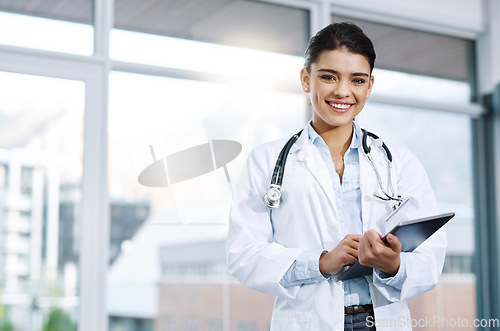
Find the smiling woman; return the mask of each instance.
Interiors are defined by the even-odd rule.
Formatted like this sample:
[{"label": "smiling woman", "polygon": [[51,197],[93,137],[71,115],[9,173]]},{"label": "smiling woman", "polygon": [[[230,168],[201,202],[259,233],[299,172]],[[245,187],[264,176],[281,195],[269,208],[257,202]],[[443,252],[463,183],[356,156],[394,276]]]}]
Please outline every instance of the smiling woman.
[{"label": "smiling woman", "polygon": [[373,78],[368,60],[362,55],[353,53],[345,47],[322,52],[317,61],[311,64],[310,69],[305,68],[301,69],[301,80],[304,91],[310,93],[310,99],[314,109],[313,118],[313,125],[320,135],[335,128],[342,126],[351,131],[351,122],[362,110],[371,91],[373,84]]},{"label": "smiling woman", "polygon": [[[375,55],[370,39],[356,25],[348,23],[332,23],[316,34],[311,40],[306,52],[306,63],[300,74],[302,88],[309,96],[313,110],[312,119],[297,136],[296,141],[285,145],[283,140],[262,145],[253,151],[247,163],[246,173],[234,193],[226,248],[229,271],[243,284],[258,291],[277,296],[270,330],[374,330],[374,325],[365,322],[393,318],[405,320],[410,318],[406,300],[432,289],[437,283],[444,261],[446,242],[444,231],[439,231],[411,253],[401,253],[401,244],[396,236],[387,234],[387,242],[382,241],[382,234],[386,233],[384,220],[390,211],[398,208],[402,199],[409,199],[411,206],[404,209],[405,218],[414,219],[437,214],[436,202],[426,173],[415,157],[402,147],[382,145],[385,153],[372,142],[370,157],[362,151],[363,130],[353,120],[363,109],[373,87],[374,79],[372,75]],[[288,159],[286,170],[281,176],[284,190],[280,202],[275,205],[264,204],[261,197],[267,188],[281,190],[281,185],[266,185],[273,169],[286,168],[280,159]],[[342,281],[336,279],[341,270],[357,261],[374,269],[371,275]],[[394,194],[381,202],[373,196],[381,182],[388,183]],[[388,172],[378,172],[373,163],[386,165]],[[377,330],[392,330],[381,326],[377,325]],[[301,190],[294,189],[300,183]]]},{"label": "smiling woman", "polygon": [[[362,110],[371,92],[374,80],[371,74],[371,68],[367,57],[356,53],[352,53],[347,47],[343,46],[334,50],[326,50],[321,53],[315,62],[310,65],[310,69],[305,68],[301,69],[301,80],[304,91],[310,94],[310,100],[314,110],[312,124],[316,131],[325,139],[335,132],[335,136],[341,132],[349,136],[352,132],[352,121]],[[335,168],[342,182],[344,167],[343,156],[347,150],[348,144],[328,143]]]}]

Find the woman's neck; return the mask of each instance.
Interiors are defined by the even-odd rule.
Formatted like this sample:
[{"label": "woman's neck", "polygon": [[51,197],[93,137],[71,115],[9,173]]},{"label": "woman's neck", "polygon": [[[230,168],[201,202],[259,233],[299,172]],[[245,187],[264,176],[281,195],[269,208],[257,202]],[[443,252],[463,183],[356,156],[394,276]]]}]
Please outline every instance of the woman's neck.
[{"label": "woman's neck", "polygon": [[353,127],[351,123],[337,127],[322,127],[319,125],[315,125],[314,120],[311,125],[321,137],[329,148],[332,154],[339,155],[343,156],[349,147],[350,146],[353,134]]}]

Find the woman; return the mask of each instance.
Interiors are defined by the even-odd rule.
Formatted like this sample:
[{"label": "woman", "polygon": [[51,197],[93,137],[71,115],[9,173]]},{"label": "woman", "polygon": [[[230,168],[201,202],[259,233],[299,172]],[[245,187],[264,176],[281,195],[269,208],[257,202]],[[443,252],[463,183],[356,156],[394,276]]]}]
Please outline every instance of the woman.
[{"label": "woman", "polygon": [[[281,207],[269,209],[262,201],[263,194],[268,191],[275,162],[286,140],[269,143],[254,150],[250,156],[243,176],[234,194],[227,243],[228,270],[243,284],[258,291],[277,296],[271,324],[272,330],[376,330],[411,330],[411,321],[406,300],[432,289],[437,283],[444,261],[446,239],[441,229],[410,254],[401,252],[401,244],[396,236],[388,235],[387,244],[382,241],[381,233],[385,233],[385,217],[399,203],[391,200],[385,201],[374,196],[374,192],[380,192],[375,169],[369,162],[362,148],[362,131],[354,120],[363,108],[373,88],[374,80],[372,73],[375,57],[372,43],[359,27],[349,23],[338,23],[327,26],[312,38],[306,51],[306,60],[300,76],[302,88],[309,96],[313,110],[312,120],[305,127],[289,152],[284,175]],[[382,148],[372,148],[371,155],[384,183],[391,181],[393,197],[400,196],[411,201],[403,210],[410,219],[437,214],[436,202],[425,171],[413,155],[399,146],[388,145],[393,158],[393,166],[388,168],[387,157]],[[374,269],[371,275],[342,281],[336,277],[345,267],[357,261]]]}]

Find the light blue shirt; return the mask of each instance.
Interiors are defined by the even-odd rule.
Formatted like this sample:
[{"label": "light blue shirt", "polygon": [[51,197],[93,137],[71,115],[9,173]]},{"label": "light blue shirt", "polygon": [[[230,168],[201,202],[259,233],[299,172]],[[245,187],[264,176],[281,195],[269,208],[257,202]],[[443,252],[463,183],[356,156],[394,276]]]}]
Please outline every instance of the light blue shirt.
[{"label": "light blue shirt", "polygon": [[[349,148],[344,155],[344,170],[342,184],[335,169],[329,148],[309,122],[308,133],[309,141],[317,147],[329,171],[336,198],[336,204],[343,237],[348,234],[363,234],[363,227],[361,213],[361,193],[359,179],[359,157],[358,150],[361,146],[361,140],[360,133],[354,130],[352,140]],[[324,250],[306,250],[299,255],[282,279],[280,283],[283,287],[312,284],[327,279],[319,272],[319,258]],[[370,295],[368,281],[363,277],[344,281],[344,302],[346,306],[367,304],[372,303]],[[374,273],[376,277],[383,283],[401,290],[405,272],[401,268],[394,277],[387,277],[382,273]]]}]

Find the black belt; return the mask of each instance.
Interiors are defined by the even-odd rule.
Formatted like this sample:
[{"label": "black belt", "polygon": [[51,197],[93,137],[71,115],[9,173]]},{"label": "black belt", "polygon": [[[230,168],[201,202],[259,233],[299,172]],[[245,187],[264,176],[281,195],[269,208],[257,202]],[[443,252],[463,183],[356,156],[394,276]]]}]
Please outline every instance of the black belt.
[{"label": "black belt", "polygon": [[373,312],[373,306],[372,304],[368,304],[366,305],[361,305],[345,306],[344,309],[345,307],[344,311],[345,315],[354,315],[360,313],[368,313]]}]

